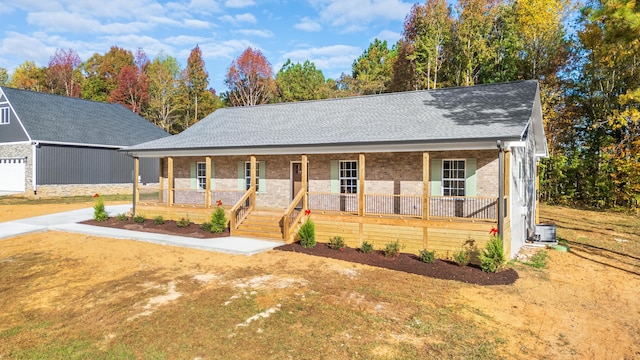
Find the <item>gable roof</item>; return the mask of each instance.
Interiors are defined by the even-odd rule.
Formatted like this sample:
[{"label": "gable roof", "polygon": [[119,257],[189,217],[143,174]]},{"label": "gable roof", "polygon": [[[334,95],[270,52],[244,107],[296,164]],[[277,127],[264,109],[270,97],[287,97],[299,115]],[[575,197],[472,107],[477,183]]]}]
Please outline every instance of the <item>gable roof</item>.
[{"label": "gable roof", "polygon": [[537,81],[518,81],[508,83],[418,91],[311,101],[219,109],[180,134],[126,148],[128,152],[141,156],[177,151],[181,154],[195,153],[196,149],[205,149],[212,154],[232,153],[229,149],[245,150],[249,153],[259,153],[255,149],[266,148],[283,153],[288,149],[298,151],[302,148],[327,147],[404,144],[424,144],[428,143],[490,141],[494,149],[496,139],[519,141],[531,118],[535,100],[539,95]]},{"label": "gable roof", "polygon": [[164,131],[140,116],[119,104],[104,103],[63,96],[4,87],[0,87],[31,140],[35,142],[52,143],[97,145],[117,147],[128,146],[161,138],[169,135]]}]

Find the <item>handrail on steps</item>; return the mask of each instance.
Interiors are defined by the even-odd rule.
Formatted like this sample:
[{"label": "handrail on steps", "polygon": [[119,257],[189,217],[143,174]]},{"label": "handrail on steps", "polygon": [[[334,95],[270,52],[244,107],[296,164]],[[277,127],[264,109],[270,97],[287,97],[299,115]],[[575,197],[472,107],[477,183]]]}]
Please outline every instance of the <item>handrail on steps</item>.
[{"label": "handrail on steps", "polygon": [[305,206],[303,201],[303,211],[300,211],[292,221],[291,216],[296,207],[300,202],[307,195],[306,189],[301,189],[298,193],[294,198],[287,209],[283,215],[283,240],[287,243],[292,242],[291,236],[292,236],[291,230],[301,219],[304,214]]},{"label": "handrail on steps", "polygon": [[230,227],[231,231],[236,230],[242,222],[254,208],[256,204],[250,203],[248,208],[243,206],[248,199],[255,193],[255,187],[252,187],[246,191],[246,192],[236,203],[231,209],[230,212],[231,217],[230,222]]}]

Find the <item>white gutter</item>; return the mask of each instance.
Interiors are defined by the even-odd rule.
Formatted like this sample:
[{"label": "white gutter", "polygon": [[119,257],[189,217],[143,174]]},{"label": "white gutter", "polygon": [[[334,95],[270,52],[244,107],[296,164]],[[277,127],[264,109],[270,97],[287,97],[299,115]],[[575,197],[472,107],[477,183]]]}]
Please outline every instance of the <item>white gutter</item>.
[{"label": "white gutter", "polygon": [[109,145],[99,144],[79,143],[65,142],[61,142],[42,140],[34,140],[42,144],[63,145],[71,146],[92,147],[103,148],[107,148],[120,149],[126,146],[127,145]]},{"label": "white gutter", "polygon": [[32,145],[32,184],[34,195],[37,195],[37,173],[36,158],[37,148],[40,144],[37,142],[33,142]]},{"label": "white gutter", "polygon": [[256,155],[275,155],[306,154],[362,153],[399,152],[434,151],[469,150],[493,150],[497,147],[495,140],[488,140],[484,141],[453,142],[431,143],[407,144],[370,144],[364,145],[360,144],[348,145],[326,146],[303,146],[269,147],[215,148],[180,149],[138,150],[122,150],[131,156],[146,158],[153,158],[175,156],[222,156],[245,155],[249,154]]}]

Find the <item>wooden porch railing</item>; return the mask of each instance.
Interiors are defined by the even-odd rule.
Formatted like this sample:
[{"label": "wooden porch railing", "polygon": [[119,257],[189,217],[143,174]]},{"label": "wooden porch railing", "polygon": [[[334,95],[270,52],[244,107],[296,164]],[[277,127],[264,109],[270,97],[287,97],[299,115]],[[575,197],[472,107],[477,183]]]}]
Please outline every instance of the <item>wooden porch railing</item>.
[{"label": "wooden porch railing", "polygon": [[[304,213],[303,209],[304,205],[304,198],[307,194],[305,190],[301,189],[295,197],[287,209],[284,213],[282,218],[283,224],[283,238],[286,243],[292,242],[291,236],[295,235],[292,231],[297,225],[301,220]],[[300,209],[296,208],[300,205]]]},{"label": "wooden porch railing", "polygon": [[231,231],[235,231],[238,227],[251,211],[255,208],[255,204],[250,201],[250,199],[255,193],[255,187],[251,187],[230,210],[230,227]]}]

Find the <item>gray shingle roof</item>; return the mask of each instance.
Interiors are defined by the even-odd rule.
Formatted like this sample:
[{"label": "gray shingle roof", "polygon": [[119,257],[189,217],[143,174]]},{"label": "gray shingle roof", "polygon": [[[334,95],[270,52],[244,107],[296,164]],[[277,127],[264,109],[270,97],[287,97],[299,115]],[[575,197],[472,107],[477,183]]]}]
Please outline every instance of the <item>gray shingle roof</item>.
[{"label": "gray shingle roof", "polygon": [[4,93],[32,140],[43,142],[55,142],[119,146],[128,146],[161,138],[170,135],[148,121],[121,105],[98,102],[56,95],[2,87]]},{"label": "gray shingle roof", "polygon": [[127,148],[132,151],[209,148],[277,146],[300,146],[450,141],[463,141],[473,139],[519,139],[531,116],[538,85],[536,81],[520,81],[507,83],[377,95],[246,107],[240,107],[219,109],[180,134]]}]

